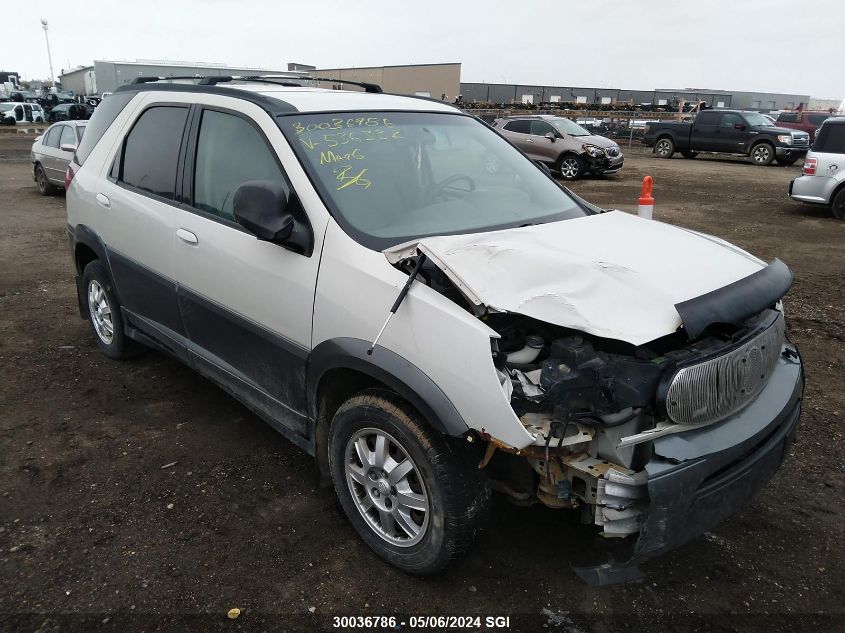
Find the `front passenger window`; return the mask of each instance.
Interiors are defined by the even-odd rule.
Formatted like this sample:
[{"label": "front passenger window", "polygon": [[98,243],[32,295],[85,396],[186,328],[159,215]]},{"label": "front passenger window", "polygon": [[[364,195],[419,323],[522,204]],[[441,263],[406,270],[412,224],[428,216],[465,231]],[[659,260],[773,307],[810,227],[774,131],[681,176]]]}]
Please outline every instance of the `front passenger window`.
[{"label": "front passenger window", "polygon": [[234,220],[233,201],[235,192],[240,185],[249,180],[272,180],[282,184],[289,197],[290,189],[270,147],[261,134],[246,120],[238,116],[205,109],[200,126],[195,165],[193,207],[229,220]]},{"label": "front passenger window", "polygon": [[554,134],[554,131],[551,125],[544,121],[535,120],[531,121],[530,134],[538,136],[544,136],[550,132]]}]

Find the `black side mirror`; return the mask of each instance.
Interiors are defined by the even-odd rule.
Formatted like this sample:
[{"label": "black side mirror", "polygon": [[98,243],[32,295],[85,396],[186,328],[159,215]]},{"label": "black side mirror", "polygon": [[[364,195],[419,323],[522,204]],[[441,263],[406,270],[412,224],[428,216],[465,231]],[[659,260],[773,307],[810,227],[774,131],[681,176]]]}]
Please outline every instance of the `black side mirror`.
[{"label": "black side mirror", "polygon": [[543,136],[548,139],[554,142],[556,141],[556,137],[554,133],[552,132],[548,132]]},{"label": "black side mirror", "polygon": [[287,193],[281,182],[262,180],[246,181],[236,190],[233,201],[233,208],[235,221],[262,240],[276,242],[283,242],[290,237],[294,230],[295,220],[287,209],[288,203]]}]

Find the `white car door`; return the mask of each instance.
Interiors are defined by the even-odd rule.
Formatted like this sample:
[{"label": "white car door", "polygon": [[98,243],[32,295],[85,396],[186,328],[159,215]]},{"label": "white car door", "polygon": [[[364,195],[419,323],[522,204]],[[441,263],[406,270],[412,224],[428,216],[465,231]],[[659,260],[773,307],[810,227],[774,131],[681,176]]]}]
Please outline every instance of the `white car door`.
[{"label": "white car door", "polygon": [[105,167],[105,177],[98,178],[93,192],[100,215],[97,219],[97,230],[106,246],[110,266],[121,304],[130,314],[130,319],[140,329],[153,329],[158,337],[169,339],[177,351],[184,341],[184,330],[179,312],[176,291],[174,253],[177,207],[177,181],[182,143],[190,109],[188,105],[159,105],[154,103],[140,109],[126,127],[123,135],[112,151],[113,157]]},{"label": "white car door", "polygon": [[[295,441],[309,436],[306,425],[307,403],[305,372],[311,345],[313,303],[326,217],[324,211],[307,216],[296,190],[317,198],[274,121],[256,105],[238,100],[239,112],[206,106],[196,109],[187,151],[183,194],[186,202],[180,207],[175,231],[178,292],[182,317],[198,369],[250,396],[252,402],[285,422],[280,430]],[[297,231],[307,231],[314,239],[311,253],[294,252],[279,244],[260,240],[233,221],[233,199],[240,184],[252,180],[270,180],[282,184],[288,196],[288,208],[297,220]],[[296,170],[294,184],[279,158]]]}]

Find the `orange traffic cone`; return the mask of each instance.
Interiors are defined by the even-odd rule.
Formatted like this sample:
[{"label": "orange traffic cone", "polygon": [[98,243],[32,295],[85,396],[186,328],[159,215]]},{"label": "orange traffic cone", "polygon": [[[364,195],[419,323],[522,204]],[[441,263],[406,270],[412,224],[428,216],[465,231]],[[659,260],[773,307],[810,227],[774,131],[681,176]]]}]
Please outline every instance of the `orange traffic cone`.
[{"label": "orange traffic cone", "polygon": [[653,182],[653,178],[650,176],[645,176],[642,185],[642,194],[639,200],[639,204],[638,215],[646,219],[652,219],[653,216],[654,200],[652,196]]}]

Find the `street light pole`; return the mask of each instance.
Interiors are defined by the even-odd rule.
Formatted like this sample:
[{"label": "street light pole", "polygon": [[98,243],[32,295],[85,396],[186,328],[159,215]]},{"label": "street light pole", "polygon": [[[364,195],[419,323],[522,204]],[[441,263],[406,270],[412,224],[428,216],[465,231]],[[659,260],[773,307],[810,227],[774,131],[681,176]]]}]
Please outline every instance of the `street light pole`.
[{"label": "street light pole", "polygon": [[45,35],[45,39],[47,48],[48,58],[50,73],[50,81],[54,83],[55,81],[53,71],[52,60],[49,42],[48,31],[48,22],[44,19],[40,19]]}]

